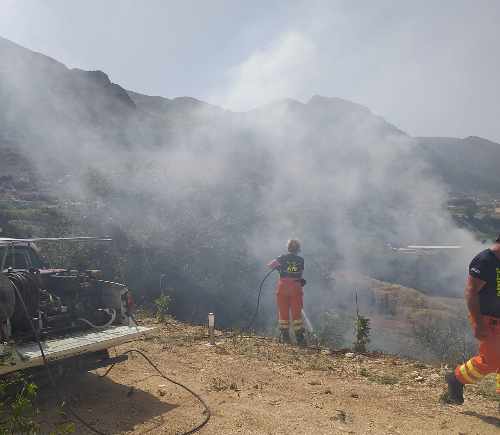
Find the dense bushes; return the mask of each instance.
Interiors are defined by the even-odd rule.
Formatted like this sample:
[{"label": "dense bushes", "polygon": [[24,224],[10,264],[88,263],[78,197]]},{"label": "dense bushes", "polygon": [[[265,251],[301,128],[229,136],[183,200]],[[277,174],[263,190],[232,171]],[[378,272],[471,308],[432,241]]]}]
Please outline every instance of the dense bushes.
[{"label": "dense bushes", "polygon": [[[91,172],[85,179],[85,189],[75,201],[80,204],[48,226],[44,235],[61,237],[106,235],[114,238],[127,285],[132,291],[136,299],[143,299],[152,303],[160,296],[159,282],[161,275],[171,290],[169,294],[169,311],[179,319],[201,322],[209,311],[217,311],[219,322],[224,326],[235,324],[248,314],[245,310],[259,285],[260,278],[255,272],[257,266],[248,251],[248,237],[255,226],[265,224],[254,205],[255,192],[251,186],[200,186],[188,196],[182,195],[167,200],[156,195],[145,195],[129,188],[123,177],[127,174],[115,174],[118,179],[114,181],[97,172]],[[48,247],[55,264],[78,269],[100,268],[107,274],[106,278],[121,280],[112,253],[102,245],[60,245]],[[141,181],[148,182],[147,173]]]},{"label": "dense bushes", "polygon": [[346,337],[350,335],[353,328],[352,322],[350,322],[337,316],[326,314],[322,314],[315,322],[316,329],[315,333],[318,344],[332,348],[342,348],[346,346],[348,342]]},{"label": "dense bushes", "polygon": [[414,326],[413,331],[414,335],[428,353],[427,358],[431,360],[435,360],[453,365],[464,363],[477,353],[477,348],[478,344],[474,337],[467,312],[463,311],[456,311],[449,317],[443,316],[430,316]]},{"label": "dense bushes", "polygon": [[53,216],[55,212],[47,209],[43,209],[31,206],[11,204],[12,203],[0,203],[0,221],[19,220],[28,221],[36,223],[41,222],[48,222]]}]

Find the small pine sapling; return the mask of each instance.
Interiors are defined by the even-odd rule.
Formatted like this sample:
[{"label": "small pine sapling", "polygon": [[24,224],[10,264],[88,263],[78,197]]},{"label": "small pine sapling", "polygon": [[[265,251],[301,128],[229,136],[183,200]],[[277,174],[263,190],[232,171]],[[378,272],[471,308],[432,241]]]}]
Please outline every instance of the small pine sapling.
[{"label": "small pine sapling", "polygon": [[169,296],[165,295],[160,298],[155,300],[155,303],[157,307],[157,310],[156,319],[158,323],[163,323],[167,315],[168,310]]},{"label": "small pine sapling", "polygon": [[368,345],[371,341],[369,337],[370,333],[370,320],[361,315],[357,314],[357,320],[355,324],[355,331],[356,339],[353,344],[352,347],[355,352],[361,353],[365,353],[368,349]]}]

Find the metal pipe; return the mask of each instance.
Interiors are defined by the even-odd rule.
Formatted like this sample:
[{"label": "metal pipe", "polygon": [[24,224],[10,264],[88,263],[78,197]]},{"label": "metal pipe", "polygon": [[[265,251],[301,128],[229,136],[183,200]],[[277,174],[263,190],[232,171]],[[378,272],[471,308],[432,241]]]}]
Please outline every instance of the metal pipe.
[{"label": "metal pipe", "polygon": [[214,315],[213,313],[209,313],[208,316],[209,336],[209,341],[208,345],[211,346],[215,346],[214,326]]}]

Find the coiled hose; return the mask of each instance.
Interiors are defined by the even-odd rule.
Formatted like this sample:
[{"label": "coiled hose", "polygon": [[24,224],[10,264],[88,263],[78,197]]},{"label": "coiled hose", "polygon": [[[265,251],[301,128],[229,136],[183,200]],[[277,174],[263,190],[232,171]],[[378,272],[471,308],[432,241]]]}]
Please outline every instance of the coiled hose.
[{"label": "coiled hose", "polygon": [[[26,331],[31,329],[26,316],[23,306],[25,306],[30,318],[38,317],[38,314],[40,298],[39,287],[34,276],[29,271],[19,271],[17,272],[9,272],[5,273],[15,289],[16,300],[13,314],[11,317],[11,321],[17,327]],[[22,301],[21,304],[20,297]]]}]

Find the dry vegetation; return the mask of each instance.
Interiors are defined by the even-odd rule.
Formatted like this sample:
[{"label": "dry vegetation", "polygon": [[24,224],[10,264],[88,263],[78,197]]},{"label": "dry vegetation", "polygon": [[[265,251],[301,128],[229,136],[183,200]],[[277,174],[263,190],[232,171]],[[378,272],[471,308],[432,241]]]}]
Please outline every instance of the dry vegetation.
[{"label": "dry vegetation", "polygon": [[367,276],[350,272],[343,271],[332,273],[332,276],[335,280],[336,285],[340,286],[344,285],[352,287],[357,286],[367,286],[373,290],[377,298],[387,296],[390,300],[394,300],[399,314],[406,316],[410,316],[421,311],[429,310],[431,312],[438,313],[449,312],[451,309],[464,308],[464,299],[459,299],[436,297],[430,297],[411,288],[395,284],[388,283],[367,277]]},{"label": "dry vegetation", "polygon": [[[494,376],[488,376],[480,384],[466,388],[464,405],[460,407],[447,404],[443,376],[447,368],[443,365],[399,358],[374,352],[363,355],[347,354],[343,351],[311,347],[304,350],[280,343],[268,337],[238,335],[224,338],[219,334],[216,347],[207,347],[207,328],[189,326],[170,320],[136,341],[115,348],[112,352],[118,354],[130,348],[144,351],[165,375],[187,386],[199,394],[211,409],[211,419],[199,433],[208,434],[392,434],[489,434],[498,433],[500,422],[498,418]],[[106,378],[101,379],[91,372],[62,385],[62,391],[69,403],[80,416],[103,432],[110,434],[183,434],[201,423],[205,417],[203,405],[188,392],[158,376],[142,357],[133,354],[129,360],[114,368]],[[67,421],[52,393],[45,389],[39,393],[38,404],[45,433],[49,433],[53,422]],[[93,433],[72,418],[77,434]]]}]

